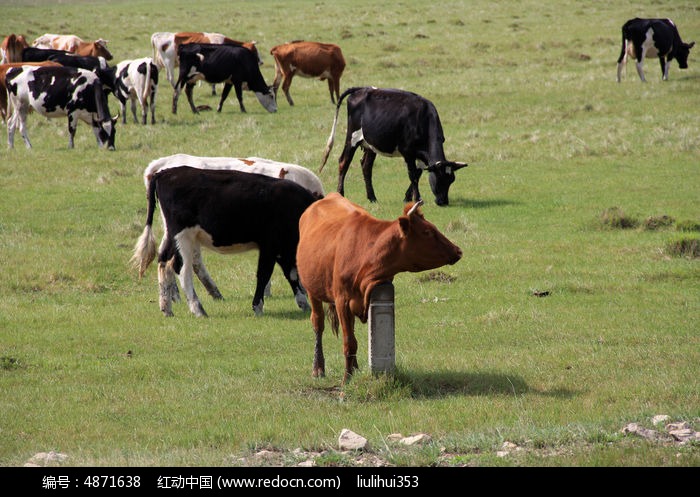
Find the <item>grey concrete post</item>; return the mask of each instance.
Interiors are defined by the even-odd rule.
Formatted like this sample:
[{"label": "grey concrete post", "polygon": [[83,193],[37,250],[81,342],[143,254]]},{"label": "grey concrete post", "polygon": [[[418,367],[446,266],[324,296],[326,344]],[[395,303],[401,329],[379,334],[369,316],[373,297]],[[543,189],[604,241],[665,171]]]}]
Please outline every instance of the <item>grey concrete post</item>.
[{"label": "grey concrete post", "polygon": [[392,283],[388,282],[377,285],[370,296],[370,306],[368,318],[368,361],[372,373],[393,373],[395,369],[395,327],[394,304],[394,287]]}]

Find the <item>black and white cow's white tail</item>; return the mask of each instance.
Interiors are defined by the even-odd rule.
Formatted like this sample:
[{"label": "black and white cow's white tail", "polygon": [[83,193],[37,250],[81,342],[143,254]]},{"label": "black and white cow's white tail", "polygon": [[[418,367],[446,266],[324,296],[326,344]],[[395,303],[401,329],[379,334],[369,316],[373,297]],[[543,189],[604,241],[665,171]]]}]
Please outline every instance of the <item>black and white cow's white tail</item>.
[{"label": "black and white cow's white tail", "polygon": [[338,99],[336,106],[336,110],[331,132],[330,136],[327,142],[319,171],[320,173],[323,169],[334,144],[334,137],[336,130],[339,113],[342,101],[345,97],[349,95],[365,88],[366,87],[352,87],[343,92]]},{"label": "black and white cow's white tail", "polygon": [[147,192],[148,203],[147,218],[145,227],[134,247],[134,251],[130,261],[133,267],[139,270],[139,278],[141,278],[150,264],[155,259],[156,253],[156,242],[152,227],[156,201],[155,187],[156,181],[151,181],[148,186],[148,194]]}]

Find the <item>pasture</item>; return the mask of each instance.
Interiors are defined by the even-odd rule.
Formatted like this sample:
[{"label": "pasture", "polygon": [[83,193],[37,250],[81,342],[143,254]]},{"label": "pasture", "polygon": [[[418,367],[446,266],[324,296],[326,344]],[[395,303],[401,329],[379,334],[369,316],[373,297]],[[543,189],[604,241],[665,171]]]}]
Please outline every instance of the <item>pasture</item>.
[{"label": "pasture", "polygon": [[[256,318],[251,308],[257,253],[224,256],[204,251],[206,265],[225,298],[213,302],[201,286],[195,287],[210,317],[196,319],[181,302],[170,319],[159,313],[156,265],[140,280],[128,262],[145,222],[146,200],[142,172],[151,160],[176,153],[209,156],[262,157],[318,169],[334,116],[326,82],[296,77],[291,86],[293,108],[279,92],[277,113],[268,113],[250,92],[244,92],[245,115],[232,94],[220,112],[193,113],[181,102],[176,116],[170,112],[172,89],[161,72],[154,125],[118,122],[115,152],[98,149],[89,126],[79,122],[74,150],[67,150],[67,121],[28,116],[31,151],[17,138],[14,151],[0,145],[0,466],[21,466],[39,451],[66,453],[68,466],[229,466],[274,464],[253,456],[263,448],[278,455],[274,462],[292,466],[316,453],[315,465],[357,465],[355,455],[336,452],[339,433],[345,427],[369,439],[373,455],[396,466],[700,466],[699,442],[659,442],[620,432],[630,422],[661,431],[650,419],[663,413],[700,431],[700,112],[700,45],[691,50],[686,71],[672,61],[669,80],[662,83],[658,60],[645,60],[646,84],[641,83],[631,62],[621,83],[615,82],[621,25],[632,16],[674,18],[684,41],[700,41],[700,5],[695,1],[449,1],[437,3],[407,0],[385,4],[363,0],[197,2],[116,0],[108,2],[1,1],[0,35],[23,34],[30,41],[45,33],[75,34],[86,40],[106,39],[116,62],[151,55],[150,34],[161,31],[210,31],[258,44],[265,80],[271,85],[275,72],[270,47],[298,38],[339,44],[347,62],[340,89],[368,85],[409,89],[431,100],[441,115],[447,159],[467,162],[450,190],[450,206],[436,207],[425,174],[420,182],[425,216],[465,252],[458,264],[427,273],[402,273],[395,278],[397,375],[373,377],[367,370],[367,326],[357,323],[359,373],[342,389],[342,341],[325,330],[326,378],[311,378],[314,337],[307,314],[299,310],[278,267],[263,316]],[[373,172],[378,203],[367,202],[357,154],[346,179],[345,195],[382,219],[398,218],[409,181],[401,158],[378,157]],[[343,107],[333,151],[320,176],[327,191],[334,191],[346,125]],[[430,434],[431,443],[406,448],[387,439],[393,434]],[[205,84],[194,88],[195,103],[217,107],[219,99]],[[522,449],[498,457],[505,441]],[[110,96],[110,113],[117,114],[117,101]]]}]

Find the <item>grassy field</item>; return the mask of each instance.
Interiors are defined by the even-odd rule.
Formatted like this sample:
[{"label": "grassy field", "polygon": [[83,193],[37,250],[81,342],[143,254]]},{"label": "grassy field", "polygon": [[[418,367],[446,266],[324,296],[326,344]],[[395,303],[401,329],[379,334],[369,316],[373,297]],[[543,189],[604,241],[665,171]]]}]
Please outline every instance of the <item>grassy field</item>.
[{"label": "grassy field", "polygon": [[[367,85],[408,89],[434,101],[445,129],[447,158],[471,164],[457,173],[448,208],[434,205],[426,177],[421,182],[425,216],[465,251],[462,261],[434,272],[399,274],[395,280],[397,375],[377,378],[367,372],[367,327],[358,323],[360,372],[342,389],[342,341],[328,333],[325,342],[327,378],[311,378],[314,339],[307,314],[299,311],[278,268],[263,317],[255,318],[251,309],[257,253],[229,256],[204,253],[207,266],[226,299],[217,303],[196,287],[209,318],[196,319],[181,302],[170,319],[159,313],[155,265],[140,281],[128,262],[147,215],[142,173],[151,160],[175,153],[243,157],[252,155],[299,164],[317,172],[335,112],[325,82],[296,78],[291,86],[294,108],[280,97],[278,113],[268,114],[249,91],[243,96],[248,113],[242,115],[232,94],[221,112],[193,115],[181,98],[177,116],[170,112],[172,90],[162,74],[154,126],[118,125],[115,152],[99,150],[89,126],[79,123],[75,149],[69,151],[66,120],[29,116],[30,151],[16,135],[14,151],[0,145],[0,466],[21,466],[39,451],[66,453],[68,466],[231,466],[266,463],[250,457],[261,449],[273,450],[287,466],[307,458],[292,451],[317,452],[316,465],[356,465],[354,454],[337,454],[337,438],[344,427],[367,437],[375,456],[399,466],[700,466],[699,443],[656,442],[620,432],[630,422],[664,432],[650,420],[659,413],[700,430],[700,272],[698,250],[700,217],[700,47],[692,49],[687,71],[672,63],[669,81],[662,83],[658,60],[646,61],[647,84],[641,83],[631,63],[621,84],[615,81],[622,23],[633,17],[673,17],[685,42],[700,41],[700,4],[683,0],[665,6],[656,1],[445,1],[438,5],[412,0],[382,5],[364,0],[314,1],[200,2],[120,1],[0,2],[0,35],[24,34],[30,41],[47,32],[107,39],[115,61],[151,55],[150,34],[161,31],[210,31],[258,43],[267,82],[274,78],[270,47],[299,38],[340,44],[348,63],[340,88]],[[347,177],[345,195],[382,219],[396,219],[409,179],[400,159],[378,157],[375,167],[376,204],[367,202],[357,157]],[[336,189],[337,161],[345,131],[343,109],[333,152],[320,176],[328,192]],[[432,443],[407,449],[386,439],[392,433],[431,435]],[[195,89],[195,102],[216,107],[218,101],[205,85]],[[521,448],[499,458],[504,441]]]}]

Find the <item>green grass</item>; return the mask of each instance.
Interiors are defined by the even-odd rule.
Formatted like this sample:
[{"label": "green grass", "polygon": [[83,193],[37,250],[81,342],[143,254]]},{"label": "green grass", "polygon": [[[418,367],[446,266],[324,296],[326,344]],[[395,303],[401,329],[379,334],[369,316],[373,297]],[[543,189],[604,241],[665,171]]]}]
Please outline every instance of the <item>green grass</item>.
[{"label": "green grass", "polygon": [[[658,61],[646,60],[647,84],[641,84],[631,63],[621,84],[615,81],[621,24],[629,18],[667,16],[676,20],[684,41],[700,41],[700,7],[687,0],[663,6],[655,2],[443,2],[439,6],[411,0],[385,5],[365,1],[311,2],[199,2],[193,11],[186,2],[3,2],[0,34],[19,33],[31,40],[46,32],[73,33],[87,39],[106,38],[116,61],[150,55],[150,35],[157,31],[203,30],[258,42],[268,83],[274,76],[270,47],[297,38],[339,43],[348,63],[341,87],[368,85],[405,88],[433,100],[441,116],[448,159],[468,162],[450,191],[450,207],[438,208],[423,177],[424,214],[464,250],[464,259],[431,275],[407,273],[396,276],[396,376],[376,377],[367,372],[367,327],[357,322],[360,371],[342,390],[342,341],[328,333],[325,339],[327,378],[312,379],[313,335],[307,315],[298,310],[279,269],[273,275],[273,297],[265,301],[265,316],[256,319],[251,309],[256,253],[227,257],[205,252],[206,264],[226,299],[217,303],[196,287],[210,318],[196,320],[182,303],[174,305],[175,318],[166,319],[158,310],[156,269],[151,266],[141,281],[129,266],[132,248],[145,223],[146,205],[142,174],[149,161],[170,154],[257,156],[301,164],[317,172],[334,114],[325,82],[296,78],[291,86],[294,108],[281,98],[277,114],[268,114],[248,91],[243,97],[249,113],[242,115],[233,96],[221,112],[192,115],[181,99],[177,116],[170,113],[171,90],[163,76],[157,101],[157,126],[118,125],[115,152],[99,151],[88,125],[79,123],[75,150],[67,150],[66,121],[29,115],[30,151],[16,135],[15,149],[0,148],[0,466],[19,466],[37,452],[59,451],[75,466],[235,466],[260,448],[283,452],[285,464],[297,464],[293,449],[320,452],[318,466],[353,465],[353,458],[336,452],[339,433],[346,427],[368,438],[375,454],[398,466],[699,466],[698,444],[656,444],[619,432],[630,421],[652,428],[651,417],[661,413],[700,429],[700,271],[698,264],[700,165],[700,62],[692,49],[687,71],[672,63],[669,82],[661,82]],[[367,202],[357,157],[347,177],[345,195],[382,219],[398,218],[409,179],[401,160],[378,157],[373,177],[378,203]],[[328,192],[336,189],[336,162],[345,133],[343,109],[332,155],[320,176]],[[391,433],[428,433],[433,441],[422,448],[408,448],[386,441]],[[195,89],[195,103],[217,106],[204,85]],[[495,455],[506,440],[523,448],[505,457]]]}]

